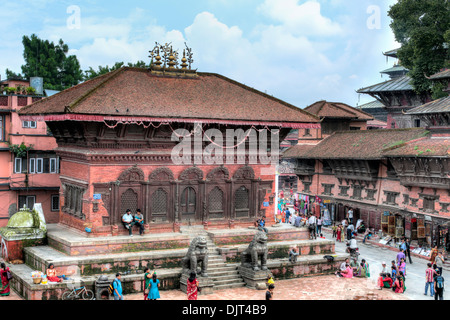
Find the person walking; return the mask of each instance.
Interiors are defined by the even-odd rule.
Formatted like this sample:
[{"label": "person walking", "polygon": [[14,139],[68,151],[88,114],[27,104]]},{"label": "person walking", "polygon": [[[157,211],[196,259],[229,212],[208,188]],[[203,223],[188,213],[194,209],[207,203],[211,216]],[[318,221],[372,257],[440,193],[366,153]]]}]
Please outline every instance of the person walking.
[{"label": "person walking", "polygon": [[433,264],[435,264],[435,260],[438,254],[438,250],[437,246],[436,246],[432,248],[430,255],[430,262]]},{"label": "person walking", "polygon": [[190,276],[187,280],[187,294],[188,300],[197,300],[197,295],[199,291],[199,282],[197,278],[196,277],[196,273],[191,271]]},{"label": "person walking", "polygon": [[314,241],[317,237],[316,230],[316,218],[312,213],[308,220],[310,235],[310,239],[314,238]]},{"label": "person walking", "polygon": [[10,294],[10,288],[9,281],[10,281],[12,277],[10,273],[9,267],[7,267],[5,263],[2,262],[0,266],[1,287],[0,290],[0,296],[9,296]]},{"label": "person walking", "polygon": [[428,267],[425,272],[426,283],[425,286],[425,291],[424,295],[427,295],[428,289],[429,286],[430,288],[430,296],[433,297],[435,293],[434,290],[434,277],[436,273],[434,269],[432,268],[432,264],[430,263],[427,264]]},{"label": "person walking", "polygon": [[406,238],[405,243],[406,245],[406,249],[405,254],[408,258],[409,259],[409,263],[411,264],[413,263],[411,258],[410,245],[410,239],[408,238]]},{"label": "person walking", "polygon": [[317,234],[321,234],[322,230],[322,219],[320,216],[317,220]]},{"label": "person walking", "polygon": [[289,223],[290,213],[289,208],[286,208],[285,215],[285,223]]},{"label": "person walking", "polygon": [[398,266],[398,270],[399,274],[401,271],[406,277],[406,263],[404,258],[401,258],[399,263]]},{"label": "person walking", "polygon": [[114,300],[124,300],[124,298],[122,290],[121,278],[121,274],[117,272],[116,277],[113,282],[113,286],[114,292],[113,290],[114,296]]},{"label": "person walking", "polygon": [[148,300],[148,296],[150,287],[150,282],[152,278],[152,274],[150,273],[150,269],[147,267],[144,272],[144,300]]},{"label": "person walking", "polygon": [[434,286],[435,296],[435,300],[443,300],[444,284],[444,279],[440,271],[437,271],[437,274],[434,280]]},{"label": "person walking", "polygon": [[149,283],[150,283],[150,287],[148,296],[148,300],[155,300],[160,298],[159,290],[160,282],[158,278],[157,280],[157,275],[155,271],[152,276],[152,278]]},{"label": "person walking", "polygon": [[347,240],[350,240],[352,238],[352,234],[354,230],[354,225],[351,223],[350,223],[347,228]]},{"label": "person walking", "polygon": [[353,224],[353,210],[351,207],[348,211],[348,214],[349,224]]},{"label": "person walking", "polygon": [[436,268],[440,273],[442,276],[443,272],[444,258],[442,252],[439,252],[435,259]]},{"label": "person walking", "polygon": [[342,229],[340,224],[337,228],[336,233],[336,240],[340,242],[341,242],[341,237]]}]

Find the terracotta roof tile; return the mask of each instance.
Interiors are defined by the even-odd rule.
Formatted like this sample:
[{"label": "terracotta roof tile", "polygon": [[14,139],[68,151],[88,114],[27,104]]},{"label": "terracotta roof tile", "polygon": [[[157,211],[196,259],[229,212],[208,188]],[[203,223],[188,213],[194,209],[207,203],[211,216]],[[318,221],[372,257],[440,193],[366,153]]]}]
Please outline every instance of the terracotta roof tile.
[{"label": "terracotta roof tile", "polygon": [[405,146],[388,151],[384,153],[386,156],[397,157],[395,156],[430,157],[450,157],[450,137],[433,137],[431,138],[423,139],[419,141],[413,141],[406,144]]},{"label": "terracotta roof tile", "polygon": [[342,103],[331,102],[323,101],[319,101],[303,109],[322,118],[348,118],[358,120],[372,120],[373,116],[361,110],[352,107],[346,104]]},{"label": "terracotta roof tile", "polygon": [[123,68],[75,86],[51,97],[27,106],[21,110],[20,115],[44,115],[70,113],[77,114],[139,117],[144,116],[171,118],[193,118],[266,121],[281,121],[307,123],[319,123],[318,117],[290,104],[220,75],[208,73],[198,73],[199,77],[195,79],[152,75],[146,69],[123,67]]},{"label": "terracotta roof tile", "polygon": [[406,142],[428,136],[429,132],[422,128],[414,128],[410,129],[391,129],[371,130],[355,131],[337,132],[326,138],[314,147],[304,153],[299,153],[298,158],[326,159],[380,159],[384,157],[384,152],[403,146]]}]

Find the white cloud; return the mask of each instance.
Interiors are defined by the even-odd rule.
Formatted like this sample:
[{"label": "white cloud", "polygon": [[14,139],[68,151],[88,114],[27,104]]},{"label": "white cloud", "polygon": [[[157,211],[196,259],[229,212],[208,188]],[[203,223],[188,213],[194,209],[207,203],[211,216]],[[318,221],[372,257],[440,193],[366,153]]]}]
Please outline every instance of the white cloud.
[{"label": "white cloud", "polygon": [[329,18],[325,17],[321,14],[321,5],[316,1],[308,1],[302,4],[299,4],[299,0],[266,0],[263,4],[258,7],[258,10],[269,17],[279,22],[290,32],[295,35],[316,36],[334,36],[342,33],[342,29],[338,23],[334,22]]}]

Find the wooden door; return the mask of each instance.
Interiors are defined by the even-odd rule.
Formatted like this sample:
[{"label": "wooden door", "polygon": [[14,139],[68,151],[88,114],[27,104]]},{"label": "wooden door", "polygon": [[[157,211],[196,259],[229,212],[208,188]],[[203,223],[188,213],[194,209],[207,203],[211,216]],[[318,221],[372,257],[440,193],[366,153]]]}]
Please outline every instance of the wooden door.
[{"label": "wooden door", "polygon": [[195,221],[196,211],[196,193],[193,187],[186,187],[183,191],[181,195],[181,199],[180,203],[182,218],[183,221],[189,221],[187,220]]}]

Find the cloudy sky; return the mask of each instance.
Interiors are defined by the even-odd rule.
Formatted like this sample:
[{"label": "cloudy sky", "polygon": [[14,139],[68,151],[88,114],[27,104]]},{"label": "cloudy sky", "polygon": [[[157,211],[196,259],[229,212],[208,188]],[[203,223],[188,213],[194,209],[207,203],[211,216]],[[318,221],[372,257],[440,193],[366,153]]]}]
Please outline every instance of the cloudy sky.
[{"label": "cloudy sky", "polygon": [[155,42],[164,43],[172,42],[173,48],[183,50],[185,41],[194,50],[194,67],[200,71],[218,73],[303,108],[319,100],[338,101],[354,106],[373,100],[366,96],[356,94],[357,89],[387,80],[379,72],[392,66],[395,61],[384,57],[382,53],[398,47],[390,28],[390,20],[386,13],[396,0],[183,0],[130,0],[126,1],[86,0],[0,0],[0,74],[4,80],[6,67],[20,73],[23,62],[22,36],[35,33],[41,38],[56,42],[61,38],[69,46],[70,52],[78,57],[83,70],[113,64],[118,61],[133,62],[140,60],[149,61],[149,50],[153,49]]}]

